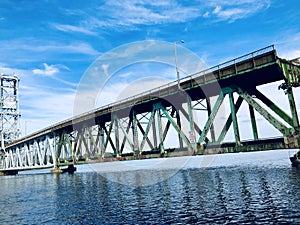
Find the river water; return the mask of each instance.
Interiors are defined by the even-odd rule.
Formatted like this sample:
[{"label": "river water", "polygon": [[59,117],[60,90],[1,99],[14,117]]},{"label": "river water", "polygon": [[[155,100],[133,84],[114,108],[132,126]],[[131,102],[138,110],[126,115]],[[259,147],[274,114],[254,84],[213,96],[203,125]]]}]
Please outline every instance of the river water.
[{"label": "river water", "polygon": [[57,175],[51,174],[47,171],[24,172],[14,176],[0,177],[0,224],[146,224],[300,224],[300,170],[291,167],[288,157],[294,153],[285,149],[284,151],[276,151],[230,154],[226,154],[214,156],[201,156],[167,159],[159,159],[112,163],[106,163],[80,166],[75,174],[63,174]]}]

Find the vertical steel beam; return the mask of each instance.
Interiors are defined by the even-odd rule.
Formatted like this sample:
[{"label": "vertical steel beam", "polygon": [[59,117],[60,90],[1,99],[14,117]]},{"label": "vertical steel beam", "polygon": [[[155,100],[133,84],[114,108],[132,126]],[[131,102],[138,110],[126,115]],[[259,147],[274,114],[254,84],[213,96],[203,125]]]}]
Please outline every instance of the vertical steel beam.
[{"label": "vertical steel beam", "polygon": [[164,152],[163,136],[162,127],[161,114],[161,110],[159,109],[157,109],[157,120],[158,124],[159,138],[159,143],[160,153],[163,154],[164,154],[165,150]]},{"label": "vertical steel beam", "polygon": [[228,93],[230,105],[232,119],[234,132],[236,144],[238,147],[240,144],[240,137],[238,124],[236,112],[235,108],[234,97],[232,92]]},{"label": "vertical steel beam", "polygon": [[256,121],[255,116],[254,110],[252,106],[251,105],[247,105],[249,106],[249,110],[251,122],[253,135],[254,140],[258,140],[258,134]]},{"label": "vertical steel beam", "polygon": [[95,139],[93,135],[93,133],[91,127],[89,127],[87,128],[89,137],[91,142],[91,148],[92,146],[94,150],[91,152],[93,156],[95,156],[95,152],[99,151],[98,150],[98,147]]},{"label": "vertical steel beam", "polygon": [[[166,137],[170,127],[171,123],[172,122],[168,120],[163,133],[163,141],[165,141]],[[174,116],[176,109],[175,111],[174,107],[172,107],[171,116],[172,118]]]},{"label": "vertical steel beam", "polygon": [[104,152],[104,142],[105,144],[104,130],[102,126],[103,125],[99,125],[100,133],[100,150],[99,154],[102,156],[102,152]]},{"label": "vertical steel beam", "polygon": [[69,134],[65,133],[65,140],[68,145],[69,149],[69,153],[71,154],[72,160],[74,158],[73,149],[72,142],[69,136]]},{"label": "vertical steel beam", "polygon": [[299,118],[298,116],[297,109],[294,98],[293,91],[292,87],[288,88],[287,92],[290,108],[292,116],[293,123],[293,127],[299,127]]},{"label": "vertical steel beam", "polygon": [[192,151],[195,152],[196,150],[196,139],[195,134],[194,121],[192,105],[192,101],[190,97],[190,96],[187,95],[187,104],[189,120],[190,131],[189,132],[189,137],[191,145]]},{"label": "vertical steel beam", "polygon": [[132,110],[132,117],[133,125],[132,123],[133,127],[132,126],[133,130],[133,151],[135,154],[139,154],[139,149],[138,132],[138,122],[135,110]]},{"label": "vertical steel beam", "polygon": [[152,121],[152,130],[153,136],[154,148],[157,148],[157,139],[156,126],[156,122],[154,118]]},{"label": "vertical steel beam", "polygon": [[[211,140],[213,143],[216,142],[215,133],[214,125],[212,122],[210,130],[211,136]],[[208,114],[208,118],[210,116],[212,112],[211,109],[211,102],[209,97],[207,97],[206,100]]]},{"label": "vertical steel beam", "polygon": [[86,154],[87,154],[87,157],[90,157],[91,154],[90,153],[89,147],[87,142],[87,138],[88,138],[86,134],[86,129],[88,128],[82,128],[82,133],[81,131],[82,137],[82,141],[84,145]]},{"label": "vertical steel beam", "polygon": [[55,159],[58,165],[58,161],[59,159],[61,154],[61,150],[63,145],[64,140],[62,139],[64,139],[64,135],[63,134],[65,133],[60,133],[58,137],[59,139],[58,147],[56,151],[56,155]]},{"label": "vertical steel beam", "polygon": [[116,146],[115,153],[116,157],[119,157],[120,146],[119,141],[119,126],[118,119],[115,115],[114,118],[114,124],[115,128],[114,126],[115,140],[115,148]]},{"label": "vertical steel beam", "polygon": [[[180,111],[182,111],[182,105],[176,112],[176,116],[177,124],[179,128],[180,130],[181,128],[181,124]],[[180,149],[183,149],[183,141],[180,134],[178,134],[179,146]]]}]

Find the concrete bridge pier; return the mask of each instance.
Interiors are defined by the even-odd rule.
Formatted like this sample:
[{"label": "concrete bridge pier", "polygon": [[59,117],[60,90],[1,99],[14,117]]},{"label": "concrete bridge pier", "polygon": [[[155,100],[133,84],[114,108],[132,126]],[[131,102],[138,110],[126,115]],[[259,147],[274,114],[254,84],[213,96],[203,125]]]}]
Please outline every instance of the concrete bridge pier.
[{"label": "concrete bridge pier", "polygon": [[68,167],[66,168],[60,168],[59,166],[55,166],[54,169],[51,170],[51,173],[54,174],[59,174],[68,172],[69,174],[73,174],[77,169],[73,164],[72,165],[68,165]]},{"label": "concrete bridge pier", "polygon": [[16,170],[9,170],[5,171],[0,171],[0,176],[15,175],[19,174],[18,173],[18,171]]}]

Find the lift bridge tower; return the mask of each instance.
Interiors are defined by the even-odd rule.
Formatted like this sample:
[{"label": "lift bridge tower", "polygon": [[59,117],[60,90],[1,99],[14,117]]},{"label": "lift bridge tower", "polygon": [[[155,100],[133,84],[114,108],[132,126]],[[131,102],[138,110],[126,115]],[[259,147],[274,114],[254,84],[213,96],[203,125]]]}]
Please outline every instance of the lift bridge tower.
[{"label": "lift bridge tower", "polygon": [[20,134],[20,125],[19,120],[20,116],[18,100],[18,91],[19,79],[16,75],[12,76],[8,75],[0,74],[0,127],[1,151],[5,150],[5,144],[9,143],[19,138]]}]

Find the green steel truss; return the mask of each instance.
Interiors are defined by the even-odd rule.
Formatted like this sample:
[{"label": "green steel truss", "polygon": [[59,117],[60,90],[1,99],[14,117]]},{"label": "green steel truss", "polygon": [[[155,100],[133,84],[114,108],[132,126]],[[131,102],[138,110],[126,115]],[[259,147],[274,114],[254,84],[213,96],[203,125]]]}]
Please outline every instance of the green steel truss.
[{"label": "green steel truss", "polygon": [[[298,61],[289,61],[278,58],[275,49],[261,50],[233,60],[226,63],[183,79],[178,90],[177,83],[150,91],[150,95],[140,96],[116,103],[113,107],[105,107],[61,123],[19,140],[6,146],[6,154],[0,159],[0,171],[22,170],[35,168],[56,167],[81,163],[174,156],[217,153],[290,148],[300,148],[300,135],[299,119],[293,89],[300,86],[300,66]],[[261,85],[279,81],[283,83],[273,92],[282,92],[288,103],[290,109],[282,108],[281,102],[275,102],[257,89]],[[271,137],[266,139],[261,136],[259,125],[262,119],[281,135],[277,138]],[[253,137],[244,139],[243,134],[241,117],[250,124],[248,132]]]}]

